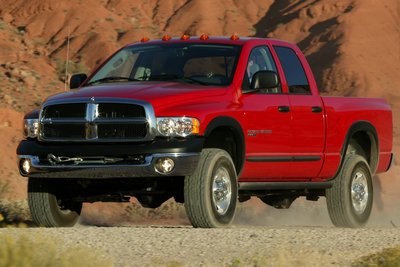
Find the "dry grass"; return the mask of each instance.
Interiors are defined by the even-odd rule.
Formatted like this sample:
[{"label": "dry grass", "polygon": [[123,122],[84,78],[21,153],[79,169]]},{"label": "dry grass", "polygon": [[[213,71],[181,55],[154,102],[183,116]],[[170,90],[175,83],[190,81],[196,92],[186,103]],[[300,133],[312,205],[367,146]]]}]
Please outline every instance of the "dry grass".
[{"label": "dry grass", "polygon": [[25,227],[33,224],[32,223],[31,218],[27,201],[26,200],[12,201],[7,200],[6,197],[9,191],[9,186],[8,182],[0,181],[0,227],[8,227],[10,226]]},{"label": "dry grass", "polygon": [[[318,252],[309,250],[300,251],[290,247],[290,246],[284,246],[276,253],[269,255],[255,254],[251,256],[239,256],[234,258],[227,261],[223,264],[219,264],[210,262],[204,264],[204,266],[213,266],[236,267],[294,267],[292,266],[301,267],[320,267],[324,255],[322,252]],[[191,266],[190,264],[186,264],[180,261],[172,260],[163,260],[154,259],[150,264],[144,265],[148,267],[152,266],[161,267],[180,267]]]},{"label": "dry grass", "polygon": [[143,265],[146,267],[185,267],[187,266],[183,263],[179,261],[173,260],[167,260],[167,261],[159,259],[154,259],[150,263]]},{"label": "dry grass", "polygon": [[9,182],[7,181],[0,181],[0,199],[2,198],[8,193],[9,189]]},{"label": "dry grass", "polygon": [[4,199],[0,199],[0,227],[10,227],[8,226],[20,227],[33,226],[29,210],[28,204],[26,200],[13,201],[9,201]]},{"label": "dry grass", "polygon": [[249,266],[256,267],[290,267],[294,266],[299,267],[309,267],[313,266],[317,267],[321,266],[321,259],[323,258],[323,254],[318,252],[312,251],[304,251],[301,253],[296,253],[290,249],[281,249],[279,252],[269,256],[261,255],[257,254],[250,257],[240,257],[232,259],[229,263],[224,266],[229,267],[245,267]]},{"label": "dry grass", "polygon": [[[226,265],[228,267],[243,267],[247,266],[260,267],[285,267],[298,266],[296,267],[320,266],[324,257],[323,253],[314,251],[297,251],[297,253],[288,248],[282,248],[279,253],[270,256],[256,255],[250,257],[236,258]],[[351,267],[400,267],[400,246],[392,248],[386,248],[379,252],[365,256],[355,261],[351,265]]]},{"label": "dry grass", "polygon": [[65,249],[61,249],[61,245],[52,240],[44,238],[40,236],[25,236],[17,237],[0,233],[0,266],[22,266],[26,267],[35,266],[43,266],[50,267],[54,266],[61,267],[73,267],[77,266],[96,267],[104,267],[115,266],[104,254],[89,248],[81,246],[68,247]]},{"label": "dry grass", "polygon": [[352,267],[400,267],[400,246],[396,247],[383,249],[383,250],[377,253],[371,254],[363,257],[352,264]]}]

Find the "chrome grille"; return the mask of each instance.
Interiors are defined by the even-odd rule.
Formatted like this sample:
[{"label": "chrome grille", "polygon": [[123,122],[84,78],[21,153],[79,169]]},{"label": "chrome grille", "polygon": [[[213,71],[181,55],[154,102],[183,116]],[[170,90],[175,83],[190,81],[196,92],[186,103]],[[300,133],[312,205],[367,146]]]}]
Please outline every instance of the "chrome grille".
[{"label": "chrome grille", "polygon": [[151,125],[153,113],[151,106],[149,104],[139,103],[135,101],[125,101],[121,103],[117,103],[104,100],[96,100],[90,99],[85,101],[82,100],[77,103],[47,103],[42,109],[40,119],[40,140],[47,141],[108,141],[112,142],[119,141],[140,141],[149,140],[153,138]]}]

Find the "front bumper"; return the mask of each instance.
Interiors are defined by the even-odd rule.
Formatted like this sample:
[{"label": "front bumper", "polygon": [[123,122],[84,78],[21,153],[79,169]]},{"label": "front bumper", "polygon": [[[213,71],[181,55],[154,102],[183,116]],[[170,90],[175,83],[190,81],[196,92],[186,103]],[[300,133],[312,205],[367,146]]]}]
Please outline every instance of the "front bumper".
[{"label": "front bumper", "polygon": [[[36,178],[90,178],[94,179],[101,178],[132,178],[147,177],[170,176],[184,176],[192,174],[196,170],[204,140],[203,138],[194,138],[192,139],[176,140],[158,139],[150,143],[100,144],[50,144],[29,140],[25,140],[21,142],[17,149],[19,171],[22,176]],[[132,164],[120,164],[116,163],[104,164],[65,164],[61,162],[56,164],[43,160],[50,154],[65,157],[96,157],[100,156],[109,157],[122,157],[136,155],[143,155],[144,159],[143,162]],[[159,173],[154,166],[158,158],[169,158],[173,160],[175,165],[172,171],[166,174]],[[24,161],[29,161],[29,172],[24,171],[23,166]]]}]

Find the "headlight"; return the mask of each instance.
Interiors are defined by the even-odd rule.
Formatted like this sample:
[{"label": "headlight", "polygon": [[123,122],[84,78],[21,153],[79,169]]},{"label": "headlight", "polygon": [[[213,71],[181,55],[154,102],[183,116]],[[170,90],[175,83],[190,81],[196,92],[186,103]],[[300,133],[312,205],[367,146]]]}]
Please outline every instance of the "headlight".
[{"label": "headlight", "polygon": [[165,136],[175,136],[184,137],[195,134],[199,134],[200,125],[199,120],[195,118],[185,117],[158,117],[157,120],[157,130],[160,135]]},{"label": "headlight", "polygon": [[38,136],[39,126],[39,120],[37,119],[24,119],[24,136],[30,138],[35,138]]}]

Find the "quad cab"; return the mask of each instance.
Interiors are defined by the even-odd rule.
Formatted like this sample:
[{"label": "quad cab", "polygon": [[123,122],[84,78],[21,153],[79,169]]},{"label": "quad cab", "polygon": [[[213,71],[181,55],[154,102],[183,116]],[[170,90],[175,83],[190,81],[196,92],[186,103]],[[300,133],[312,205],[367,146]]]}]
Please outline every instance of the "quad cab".
[{"label": "quad cab", "polygon": [[376,99],[320,96],[314,77],[305,57],[297,46],[283,41],[258,38],[219,38],[204,36],[198,37],[167,38],[151,41],[145,40],[123,47],[111,56],[88,77],[84,74],[73,74],[70,83],[71,91],[50,96],[39,109],[26,114],[24,119],[26,139],[21,141],[17,150],[20,174],[28,178],[28,200],[33,220],[39,225],[47,227],[74,226],[81,212],[82,203],[99,201],[120,202],[136,197],[144,207],[156,208],[171,197],[184,204],[189,219],[194,227],[210,228],[227,226],[232,222],[238,201],[245,201],[254,195],[267,204],[277,208],[288,208],[297,197],[305,197],[310,200],[326,197],[329,214],[334,225],[342,227],[359,227],[364,225],[370,216],[373,200],[373,175],[388,171],[393,160],[392,147],[392,115],[390,107],[384,99]]}]

